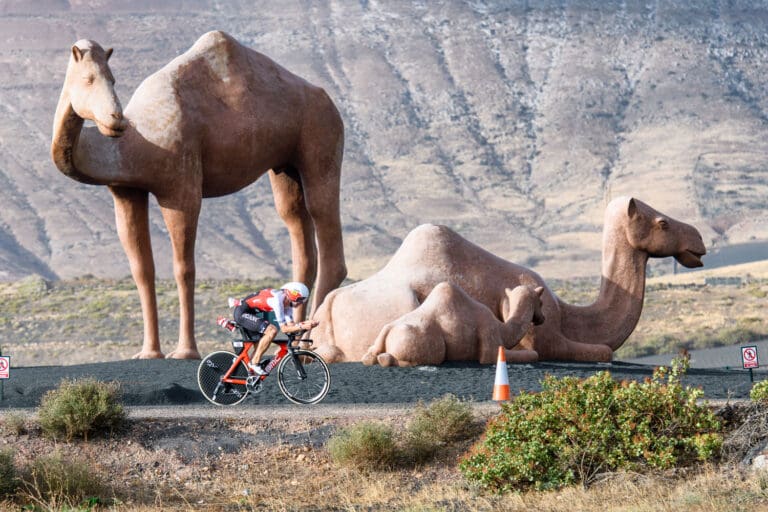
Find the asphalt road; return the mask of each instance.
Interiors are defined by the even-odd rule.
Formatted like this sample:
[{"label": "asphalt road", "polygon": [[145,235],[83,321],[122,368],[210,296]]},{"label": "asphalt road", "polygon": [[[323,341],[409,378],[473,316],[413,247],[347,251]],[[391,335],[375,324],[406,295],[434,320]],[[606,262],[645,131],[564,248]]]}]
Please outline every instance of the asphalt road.
[{"label": "asphalt road", "polygon": [[[196,376],[198,361],[163,360],[130,360],[68,366],[48,366],[11,368],[10,378],[2,381],[2,396],[0,408],[37,408],[44,393],[56,387],[62,379],[93,378],[103,381],[120,381],[123,393],[123,402],[129,406],[170,406],[189,405],[218,408],[207,402],[198,390]],[[421,401],[428,402],[449,393],[476,403],[490,402],[492,394],[496,370],[495,365],[463,364],[449,364],[437,367],[392,368],[368,367],[358,363],[341,363],[330,366],[332,381],[331,389],[322,404],[359,405],[411,404]],[[520,390],[537,391],[545,375],[587,377],[601,371],[609,371],[617,379],[642,380],[652,375],[655,365],[622,362],[596,363],[549,362],[507,366],[512,394]],[[749,372],[738,367],[706,368],[690,368],[683,381],[688,385],[702,388],[706,399],[732,399],[747,398],[752,385]],[[243,407],[291,405],[279,391],[275,378],[269,377],[261,393],[243,403]],[[768,374],[759,369],[753,375],[755,381],[768,378]]]}]

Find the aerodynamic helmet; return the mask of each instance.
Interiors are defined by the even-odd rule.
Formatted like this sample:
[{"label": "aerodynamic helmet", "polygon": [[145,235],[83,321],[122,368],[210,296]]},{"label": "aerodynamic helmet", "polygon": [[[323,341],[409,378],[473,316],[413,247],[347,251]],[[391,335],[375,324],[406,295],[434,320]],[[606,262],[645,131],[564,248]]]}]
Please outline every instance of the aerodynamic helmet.
[{"label": "aerodynamic helmet", "polygon": [[308,298],[309,294],[309,290],[306,285],[300,282],[288,282],[280,288],[286,293],[286,295],[291,302],[300,304],[305,302]]}]

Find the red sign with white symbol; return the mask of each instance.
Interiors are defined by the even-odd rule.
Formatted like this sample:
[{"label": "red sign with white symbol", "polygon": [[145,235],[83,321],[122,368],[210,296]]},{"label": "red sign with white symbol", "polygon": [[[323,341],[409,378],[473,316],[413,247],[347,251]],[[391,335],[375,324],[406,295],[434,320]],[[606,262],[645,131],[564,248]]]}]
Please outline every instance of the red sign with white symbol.
[{"label": "red sign with white symbol", "polygon": [[0,356],[0,379],[8,379],[10,376],[10,357],[6,356]]},{"label": "red sign with white symbol", "polygon": [[746,347],[741,347],[742,355],[743,367],[744,369],[757,368],[759,367],[757,351],[757,346],[748,346]]}]

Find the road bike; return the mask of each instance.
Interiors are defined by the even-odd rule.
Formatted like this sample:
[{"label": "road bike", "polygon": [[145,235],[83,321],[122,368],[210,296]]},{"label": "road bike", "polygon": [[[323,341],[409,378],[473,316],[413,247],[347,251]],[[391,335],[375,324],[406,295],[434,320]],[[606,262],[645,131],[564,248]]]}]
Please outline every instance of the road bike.
[{"label": "road bike", "polygon": [[273,341],[279,347],[275,355],[262,358],[262,366],[267,371],[267,375],[258,375],[249,370],[250,358],[249,353],[259,340],[238,323],[224,317],[218,317],[217,323],[232,333],[232,345],[235,352],[223,351],[216,351],[204,357],[198,368],[197,376],[199,388],[208,401],[220,406],[240,404],[250,394],[261,393],[264,381],[276,367],[279,390],[289,401],[299,404],[314,404],[320,402],[327,394],[330,388],[331,381],[329,369],[322,357],[310,349],[313,340],[299,338],[308,331],[302,330],[287,335],[287,340],[278,339]]}]

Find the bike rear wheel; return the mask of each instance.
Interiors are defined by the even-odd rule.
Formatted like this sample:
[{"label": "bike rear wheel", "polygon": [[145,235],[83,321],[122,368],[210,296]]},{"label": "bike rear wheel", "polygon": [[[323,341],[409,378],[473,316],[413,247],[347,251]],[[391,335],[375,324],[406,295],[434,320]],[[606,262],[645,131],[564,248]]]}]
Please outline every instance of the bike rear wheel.
[{"label": "bike rear wheel", "polygon": [[289,354],[284,357],[277,368],[279,388],[288,400],[298,404],[312,404],[320,402],[329,391],[331,382],[329,369],[324,360],[316,353],[306,350],[296,350],[293,356]]},{"label": "bike rear wheel", "polygon": [[[245,384],[237,384],[225,383],[220,380],[226,374],[237,358],[236,354],[226,351],[217,351],[206,356],[201,362],[198,368],[197,379],[200,390],[207,400],[216,405],[222,406],[239,404],[247,397],[248,391]],[[248,376],[247,368],[241,360],[230,376],[236,378],[245,380]]]}]

